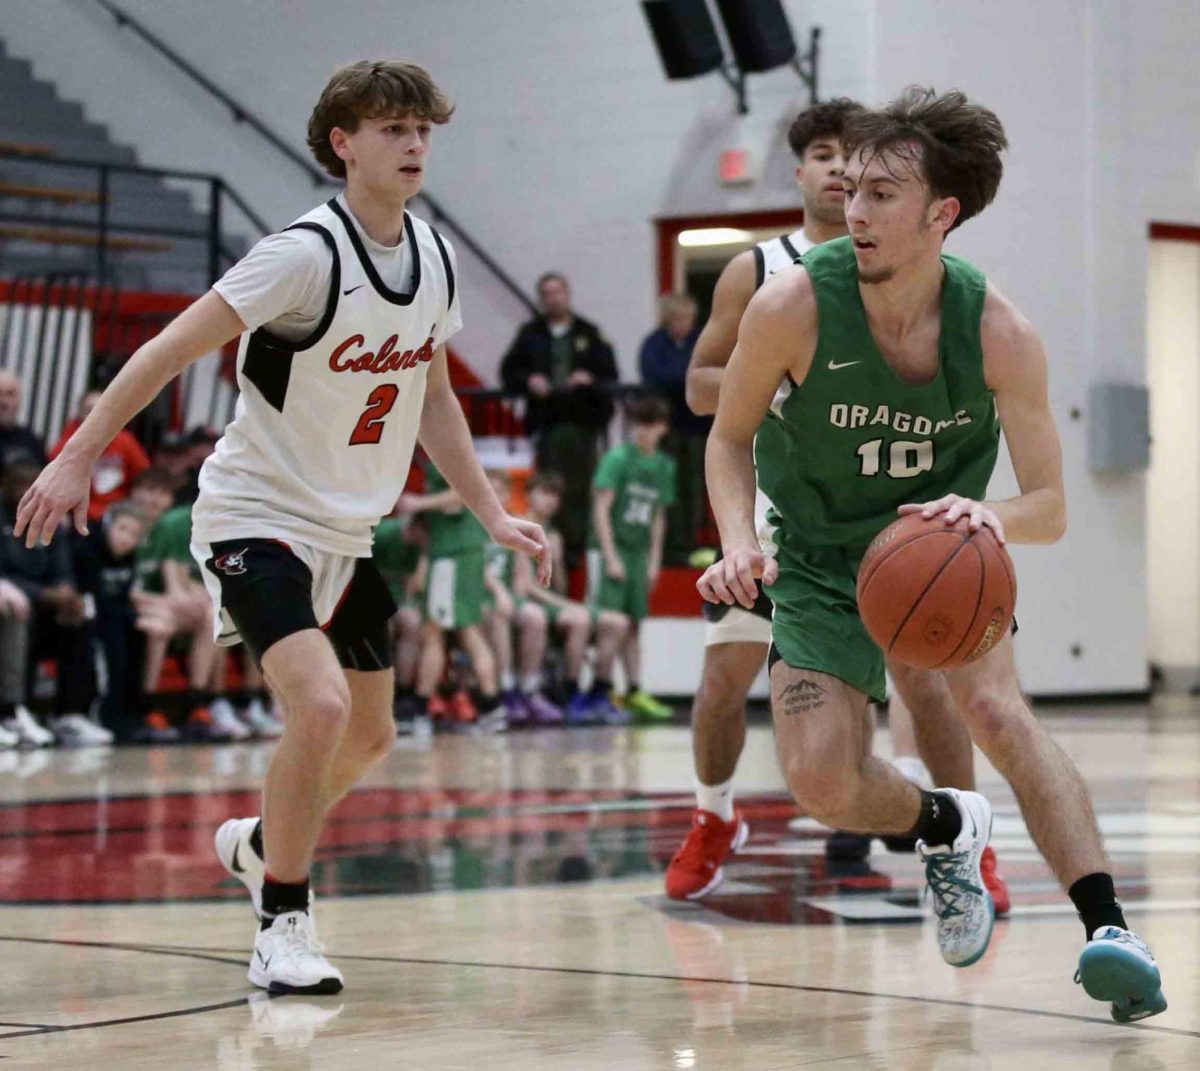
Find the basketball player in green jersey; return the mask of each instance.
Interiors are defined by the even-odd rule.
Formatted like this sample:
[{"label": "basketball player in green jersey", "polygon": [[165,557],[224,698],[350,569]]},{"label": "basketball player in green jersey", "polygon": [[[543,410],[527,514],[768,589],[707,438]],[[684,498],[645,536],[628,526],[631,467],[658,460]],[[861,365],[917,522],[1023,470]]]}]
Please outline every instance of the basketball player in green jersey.
[{"label": "basketball player in green jersey", "polygon": [[[911,89],[888,107],[852,118],[844,134],[847,236],[806,252],[803,264],[776,275],[750,300],[725,377],[707,455],[707,475],[725,556],[698,581],[705,599],[751,607],[760,576],[775,605],[770,660],[773,715],[782,766],[791,790],[806,812],[836,828],[915,835],[938,919],[938,944],[947,963],[966,967],[984,955],[992,928],[992,907],[978,864],[991,832],[991,805],[976,792],[919,789],[869,753],[868,703],[883,696],[884,660],[857,617],[854,574],[870,540],[899,512],[988,526],[1001,542],[1050,543],[1062,537],[1066,522],[1059,441],[1048,402],[1046,355],[1032,326],[972,265],[941,253],[945,234],[990,204],[999,185],[1006,138],[997,116],[961,95]],[[943,676],[971,736],[1013,788],[1032,837],[1077,908],[1088,938],[1076,975],[1090,996],[1110,1003],[1114,1019],[1125,1022],[1165,1010],[1159,971],[1147,947],[1125,924],[1086,787],[1075,767],[1034,718],[1017,685],[1011,637],[1005,636],[984,656]],[[1008,501],[982,501],[1004,431],[1021,493]],[[769,559],[760,549],[753,518],[756,461],[759,482],[774,506],[778,555]],[[785,377],[792,389],[780,400],[775,391]]]}]

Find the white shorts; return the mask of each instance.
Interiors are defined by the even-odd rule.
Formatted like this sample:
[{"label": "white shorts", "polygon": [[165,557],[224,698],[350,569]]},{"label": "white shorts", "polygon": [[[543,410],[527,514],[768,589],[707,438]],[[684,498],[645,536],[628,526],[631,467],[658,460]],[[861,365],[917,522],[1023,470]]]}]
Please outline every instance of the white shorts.
[{"label": "white shorts", "polygon": [[705,647],[729,643],[755,643],[766,645],[771,644],[771,622],[762,616],[738,606],[728,608],[719,621],[706,621],[705,632]]},{"label": "white shorts", "polygon": [[[288,540],[267,535],[255,539],[222,541],[216,556],[210,543],[191,543],[190,550],[200,567],[206,589],[214,607],[214,638],[219,646],[233,646],[243,640],[224,606],[222,586],[242,588],[255,580],[249,573],[256,568],[262,569],[264,577],[277,575],[280,554],[289,554],[308,568],[312,575],[311,600],[313,613],[320,627],[327,626],[350,587],[359,558],[336,553]],[[248,563],[244,551],[254,549]]]}]

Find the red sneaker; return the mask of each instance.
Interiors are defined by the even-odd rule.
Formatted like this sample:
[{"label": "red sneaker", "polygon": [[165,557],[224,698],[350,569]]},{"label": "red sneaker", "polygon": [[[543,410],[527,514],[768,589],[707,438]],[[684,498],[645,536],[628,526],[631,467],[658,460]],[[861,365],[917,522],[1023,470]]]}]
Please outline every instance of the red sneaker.
[{"label": "red sneaker", "polygon": [[1011,904],[1009,893],[1003,878],[998,874],[996,856],[993,848],[989,845],[982,854],[980,861],[980,867],[984,883],[993,900],[995,918],[1001,918],[1007,916],[1010,910]]},{"label": "red sneaker", "polygon": [[446,698],[436,691],[426,700],[426,712],[431,720],[439,720],[451,718],[451,708]]},{"label": "red sneaker", "polygon": [[460,689],[451,696],[449,704],[452,719],[460,724],[474,722],[477,718],[478,711],[469,694],[464,690]]},{"label": "red sneaker", "polygon": [[666,893],[672,899],[701,899],[718,887],[723,879],[723,863],[744,844],[748,836],[748,826],[736,811],[732,821],[727,823],[711,812],[697,809],[693,812],[692,828],[684,842],[671,861],[666,872]]}]

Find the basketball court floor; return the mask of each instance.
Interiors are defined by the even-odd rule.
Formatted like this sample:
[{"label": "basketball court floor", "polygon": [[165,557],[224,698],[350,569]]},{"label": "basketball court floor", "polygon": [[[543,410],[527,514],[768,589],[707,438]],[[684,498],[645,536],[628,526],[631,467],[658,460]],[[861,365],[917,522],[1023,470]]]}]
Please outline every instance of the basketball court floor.
[{"label": "basketball court floor", "polygon": [[998,810],[994,841],[1015,905],[980,964],[960,972],[943,964],[918,899],[921,875],[916,860],[875,850],[866,864],[830,868],[818,827],[793,828],[767,725],[751,728],[739,778],[753,837],[704,906],[665,901],[660,874],[690,821],[690,744],[686,727],[401,740],[389,762],[337,811],[322,843],[314,878],[319,931],[348,985],[336,998],[266,997],[244,978],[254,923],[242,888],[226,876],[211,851],[212,832],[227,816],[253,813],[268,746],[0,755],[0,1069],[142,1069],[560,1069],[776,1071],[805,1068],[905,1071],[1143,1071],[1200,1066],[1200,702],[1166,698],[1147,704],[1038,708],[1090,780],[1129,918],[1160,958],[1170,1010],[1140,1025],[1119,1027],[1071,981],[1083,931],[1029,842],[1010,795],[985,765],[980,780]]}]

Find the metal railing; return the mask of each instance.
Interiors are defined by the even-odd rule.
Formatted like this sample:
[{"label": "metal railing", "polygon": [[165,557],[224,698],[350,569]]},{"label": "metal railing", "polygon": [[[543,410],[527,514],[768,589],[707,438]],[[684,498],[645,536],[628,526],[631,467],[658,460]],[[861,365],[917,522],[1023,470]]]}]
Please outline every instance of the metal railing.
[{"label": "metal railing", "polygon": [[[119,27],[131,31],[227,109],[234,122],[250,128],[296,167],[303,171],[316,188],[341,184],[328,176],[272,129],[252,111],[234,98],[139,21],[109,0],[95,0],[115,21]],[[530,313],[537,313],[536,305],[511,276],[449,211],[443,204],[426,191],[419,195],[436,222],[452,231],[457,242],[467,249],[506,290]]]}]

